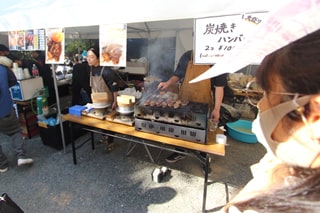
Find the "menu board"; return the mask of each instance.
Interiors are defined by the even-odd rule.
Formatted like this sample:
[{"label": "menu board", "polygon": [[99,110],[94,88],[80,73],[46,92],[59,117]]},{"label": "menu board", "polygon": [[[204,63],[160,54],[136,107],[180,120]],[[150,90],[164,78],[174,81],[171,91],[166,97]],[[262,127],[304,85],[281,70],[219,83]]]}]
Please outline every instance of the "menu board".
[{"label": "menu board", "polygon": [[49,64],[62,64],[64,63],[65,43],[65,32],[64,28],[52,28],[50,29],[46,29],[46,63]]},{"label": "menu board", "polygon": [[215,63],[227,54],[228,54],[253,33],[262,22],[263,20],[267,18],[268,12],[260,12],[258,13],[253,13],[233,15],[226,16],[212,17],[203,18],[195,19],[194,26],[195,35],[194,40],[194,64],[213,64]]},{"label": "menu board", "polygon": [[25,51],[30,50],[45,50],[45,30],[43,29],[36,29],[34,30],[24,30],[12,31],[8,32],[8,37],[9,49],[12,50],[21,50]]},{"label": "menu board", "polygon": [[127,32],[127,25],[125,24],[111,24],[107,25],[101,25],[99,29],[100,52],[100,65],[103,66],[113,66],[122,67],[126,65]]}]

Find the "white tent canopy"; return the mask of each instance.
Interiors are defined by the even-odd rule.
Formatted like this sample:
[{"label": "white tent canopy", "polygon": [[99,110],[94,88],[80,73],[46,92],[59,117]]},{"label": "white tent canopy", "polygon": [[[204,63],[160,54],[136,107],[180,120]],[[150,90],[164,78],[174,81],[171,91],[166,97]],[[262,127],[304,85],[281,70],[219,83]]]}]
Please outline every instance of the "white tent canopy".
[{"label": "white tent canopy", "polygon": [[166,35],[158,35],[165,32],[173,34],[187,29],[192,32],[193,28],[193,18],[216,16],[262,11],[269,11],[279,2],[275,0],[260,2],[252,0],[239,1],[233,0],[218,1],[212,0],[192,1],[173,0],[152,1],[146,0],[129,1],[127,0],[108,0],[104,1],[100,0],[93,0],[83,3],[73,0],[55,0],[57,1],[42,0],[35,2],[24,0],[0,1],[0,42],[7,44],[7,31],[48,28],[66,28],[66,38],[76,38],[87,39],[98,38],[98,25],[118,23],[128,23],[128,38],[133,37],[151,37],[156,35],[164,37]]},{"label": "white tent canopy", "polygon": [[135,23],[166,20],[172,20],[224,15],[233,14],[239,14],[248,12],[269,11],[278,5],[280,1],[274,0],[263,1],[249,0],[240,1],[234,0],[226,0],[222,1],[212,0],[191,0],[187,1],[183,0],[139,0],[135,1],[123,0],[92,0],[82,3],[77,0],[57,0],[53,1],[45,0],[34,1],[22,0],[10,0],[8,1],[1,1],[0,6],[0,32],[6,31],[26,29],[53,28],[64,27],[89,26],[102,24],[123,23]]},{"label": "white tent canopy", "polygon": [[[153,37],[157,36],[160,37],[164,37],[174,35],[178,32],[184,31],[188,31],[193,30],[193,19],[179,19],[177,20],[171,20],[155,21],[149,22],[131,23],[127,24],[127,34],[128,38],[140,38]],[[90,39],[99,39],[99,25],[93,25],[91,26],[87,26],[69,27],[65,28],[66,38],[73,39],[71,38]]]},{"label": "white tent canopy", "polygon": [[[225,0],[221,1],[215,0],[138,0],[134,1],[124,0],[92,0],[82,3],[77,0],[40,0],[36,1],[22,0],[9,0],[0,2],[0,32],[3,36],[7,31],[49,28],[66,28],[67,37],[72,38],[94,38],[97,34],[99,25],[121,23],[128,23],[128,38],[131,34],[141,35],[145,33],[149,35],[153,32],[170,32],[179,33],[180,30],[188,29],[192,32],[192,22],[184,22],[183,19],[193,19],[197,18],[229,15],[267,11],[270,15],[274,14],[273,19],[266,21],[272,25],[265,25],[252,39],[247,39],[234,53],[220,61],[214,66],[202,75],[195,79],[197,81],[209,78],[224,72],[234,72],[241,68],[249,62],[250,57],[260,60],[264,55],[298,38],[319,28],[320,24],[319,9],[320,11],[320,0],[266,0],[262,1],[252,0]],[[247,50],[248,46],[250,49],[250,54],[242,54],[241,50]],[[289,7],[282,8],[289,3]],[[265,35],[267,39],[260,39]],[[295,19],[289,19],[292,15]],[[62,133],[63,131],[62,125],[60,125]],[[234,56],[242,56],[237,58]],[[64,149],[65,144],[63,139]]]},{"label": "white tent canopy", "polygon": [[177,38],[176,59],[185,51],[193,47],[192,40],[193,22],[194,18],[218,16],[230,15],[273,10],[290,0],[279,1],[275,0],[264,1],[248,0],[241,1],[233,0],[215,1],[217,0],[192,0],[188,1],[182,0],[157,0],[153,1],[147,0],[139,0],[135,1],[121,0],[93,0],[83,3],[73,0],[58,0],[54,1],[42,0],[36,2],[24,0],[0,1],[0,42],[7,44],[7,31],[48,28],[66,28],[66,38],[78,38],[85,39],[98,38],[99,30],[99,25],[118,23],[128,23],[128,38],[150,38],[170,36],[174,36]]},{"label": "white tent canopy", "polygon": [[[0,40],[3,44],[6,36],[6,32],[14,30],[22,30],[48,28],[66,28],[66,34],[67,38],[97,38],[99,25],[119,23],[128,23],[128,39],[132,36],[139,37],[160,37],[164,33],[172,33],[176,35],[181,31],[186,30],[192,31],[193,27],[193,19],[197,18],[230,15],[266,11],[272,14],[287,4],[295,5],[295,11],[299,13],[302,8],[309,8],[310,6],[318,6],[320,0],[285,0],[281,1],[275,0],[262,1],[250,0],[236,1],[238,0],[226,0],[222,1],[212,0],[192,0],[188,1],[182,0],[139,0],[135,1],[121,0],[93,0],[83,3],[73,0],[58,0],[54,1],[44,0],[35,1],[21,0],[0,1]],[[306,29],[302,34],[295,35],[285,42],[289,42],[311,31],[313,27]],[[320,20],[320,18],[312,17],[307,16],[307,19],[301,20],[301,24],[305,20]],[[207,73],[197,80],[213,77]],[[232,70],[218,69],[224,72],[237,71],[233,68]],[[281,44],[277,43],[278,47],[287,43],[283,42]],[[264,43],[264,40],[258,40],[259,44]],[[293,17],[295,13],[287,13]],[[250,39],[242,45],[246,46]],[[313,15],[318,14],[313,11]],[[288,17],[284,17],[287,22]],[[307,10],[307,14],[311,10]],[[292,31],[296,31],[293,27]],[[292,10],[292,7],[287,9]],[[239,69],[243,67],[236,67]]]},{"label": "white tent canopy", "polygon": [[[176,35],[183,30],[187,30],[192,32],[193,24],[192,20],[195,18],[219,16],[239,14],[264,11],[269,11],[269,14],[273,14],[285,5],[289,3],[295,6],[284,10],[287,16],[295,16],[295,13],[303,14],[300,18],[299,23],[304,28],[303,24],[308,25],[310,20],[317,24],[315,20],[320,20],[317,15],[319,8],[319,0],[270,0],[266,1],[246,0],[241,1],[233,0],[226,0],[222,1],[212,0],[192,0],[188,1],[182,0],[156,0],[152,1],[148,0],[139,0],[135,1],[121,0],[90,0],[89,2],[81,3],[75,0],[58,0],[54,1],[44,0],[36,1],[20,0],[0,1],[0,34],[2,33],[1,43],[7,31],[48,28],[66,28],[66,34],[67,38],[98,38],[98,25],[120,23],[128,23],[128,38],[133,37],[152,37],[152,33],[159,37],[164,33],[172,33]],[[299,34],[291,36],[286,42],[276,42],[277,48],[312,31],[315,26],[307,28]],[[306,13],[310,12],[309,8],[316,6],[312,12],[312,16],[305,16],[311,19],[303,20],[304,16],[302,10],[308,9]],[[277,27],[281,25],[281,19],[290,20],[289,18],[280,14]],[[207,73],[197,80],[213,77],[212,75]],[[229,69],[225,72],[233,72],[243,67],[232,67],[233,70]],[[243,42],[244,49],[252,41],[247,38],[247,42]],[[275,41],[276,37],[272,37],[270,42]],[[259,44],[265,42],[261,38]],[[260,53],[258,61],[264,53]],[[270,48],[265,54],[273,50]],[[226,61],[225,64],[231,64]],[[295,30],[294,26],[291,30]]]}]

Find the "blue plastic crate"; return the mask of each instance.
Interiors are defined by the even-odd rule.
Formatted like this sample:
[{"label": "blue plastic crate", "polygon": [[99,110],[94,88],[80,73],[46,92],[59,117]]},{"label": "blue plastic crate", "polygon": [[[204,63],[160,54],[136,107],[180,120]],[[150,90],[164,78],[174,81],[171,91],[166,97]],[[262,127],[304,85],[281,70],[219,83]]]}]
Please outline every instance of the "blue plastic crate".
[{"label": "blue plastic crate", "polygon": [[69,114],[80,116],[82,115],[82,111],[86,109],[88,107],[79,105],[75,105],[71,107],[69,107]]}]

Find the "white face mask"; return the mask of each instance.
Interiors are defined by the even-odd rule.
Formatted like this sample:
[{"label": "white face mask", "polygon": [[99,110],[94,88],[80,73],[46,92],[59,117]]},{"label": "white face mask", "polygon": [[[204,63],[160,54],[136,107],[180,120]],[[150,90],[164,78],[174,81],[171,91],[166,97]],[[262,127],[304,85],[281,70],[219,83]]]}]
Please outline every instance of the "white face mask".
[{"label": "white face mask", "polygon": [[281,160],[288,164],[295,166],[305,167],[305,168],[309,167],[314,160],[320,153],[320,147],[319,143],[312,138],[311,133],[306,133],[304,141],[299,141],[291,137],[288,141],[282,142],[278,142],[272,139],[271,135],[274,130],[279,122],[285,115],[301,106],[303,106],[309,102],[311,96],[304,96],[280,104],[272,108],[265,111],[261,112],[253,122],[252,127],[252,131],[256,134],[258,141],[266,147],[268,151],[272,151],[273,154]]}]

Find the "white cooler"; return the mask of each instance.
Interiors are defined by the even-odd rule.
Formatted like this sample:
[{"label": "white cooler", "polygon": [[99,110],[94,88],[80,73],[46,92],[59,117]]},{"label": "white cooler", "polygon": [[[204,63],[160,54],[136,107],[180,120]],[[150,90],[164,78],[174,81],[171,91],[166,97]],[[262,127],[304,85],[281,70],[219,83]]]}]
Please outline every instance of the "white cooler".
[{"label": "white cooler", "polygon": [[44,88],[43,81],[42,77],[38,77],[34,78],[26,79],[22,80],[18,80],[16,85],[12,86],[10,89],[11,95],[13,100],[22,101],[24,101],[29,100],[38,96],[39,95],[39,91]]}]

